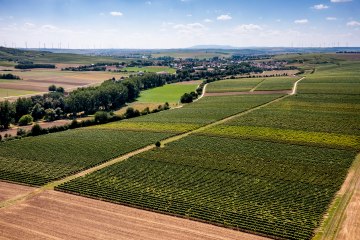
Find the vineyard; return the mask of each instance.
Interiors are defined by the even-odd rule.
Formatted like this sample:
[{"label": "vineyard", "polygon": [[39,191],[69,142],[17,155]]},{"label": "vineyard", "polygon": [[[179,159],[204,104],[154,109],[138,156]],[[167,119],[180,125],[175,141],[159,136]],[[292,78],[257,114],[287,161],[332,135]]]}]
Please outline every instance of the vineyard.
[{"label": "vineyard", "polygon": [[179,109],[164,111],[158,113],[92,127],[68,131],[1,143],[0,162],[0,179],[34,185],[41,185],[91,167],[137,149],[177,134],[193,130],[208,123],[212,122],[273,100],[281,95],[256,97],[248,96],[207,98]]},{"label": "vineyard", "polygon": [[192,136],[170,144],[163,148],[147,152],[124,162],[112,166],[61,186],[60,189],[85,195],[156,210],[217,223],[227,226],[289,239],[309,239],[320,220],[322,215],[334,194],[340,186],[355,155],[355,151],[349,151],[265,142],[203,136]]},{"label": "vineyard", "polygon": [[118,156],[165,138],[171,136],[171,133],[138,132],[128,131],[117,131],[101,130],[79,129],[23,139],[1,143],[0,162],[0,179],[40,186],[46,183],[63,177],[101,163]]},{"label": "vineyard", "polygon": [[249,90],[255,91],[259,91],[282,90],[288,90],[292,89],[293,84],[300,78],[298,77],[268,77],[266,78],[249,78],[231,79],[213,82],[208,85],[206,90],[208,93],[223,92],[238,92],[251,91]]},{"label": "vineyard", "polygon": [[[302,87],[321,80],[324,87],[315,94],[300,94],[292,96],[252,112],[188,136],[159,148],[140,154],[122,162],[59,186],[60,190],[121,203],[215,223],[276,238],[291,239],[310,239],[313,235],[334,196],[339,189],[360,147],[359,121],[360,117],[360,97],[347,91],[345,95],[341,88],[337,94],[326,91],[334,80],[324,74],[324,70],[319,69]],[[220,110],[204,115],[195,103],[182,111],[189,118],[181,119],[181,111],[175,112],[170,111],[155,120],[155,115],[149,116],[152,122],[176,122],[204,124],[199,119],[211,121],[219,117]],[[220,97],[208,97],[198,103],[228,110],[232,108],[223,99],[239,99],[240,96],[224,96],[221,103],[209,102],[220,100]],[[348,89],[353,88],[353,79],[341,83]],[[247,95],[247,101],[258,99],[263,97]],[[228,91],[226,82],[221,91]],[[348,68],[341,66],[339,72]],[[215,82],[220,86],[222,82],[231,80]],[[255,90],[266,81],[262,81]]]}]

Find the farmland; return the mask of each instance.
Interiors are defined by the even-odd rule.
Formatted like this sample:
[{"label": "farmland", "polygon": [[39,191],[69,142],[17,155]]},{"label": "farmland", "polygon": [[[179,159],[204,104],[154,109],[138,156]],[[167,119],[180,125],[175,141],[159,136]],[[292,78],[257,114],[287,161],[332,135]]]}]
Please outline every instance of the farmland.
[{"label": "farmland", "polygon": [[[255,94],[261,92],[285,90],[286,94],[300,77],[283,77],[230,79],[209,83],[207,90],[214,93],[247,92],[247,95],[220,96],[206,96],[198,101],[179,108],[101,125],[1,143],[0,162],[0,179],[39,186],[100,164],[140,148],[162,141],[161,148],[151,147],[127,159],[115,162],[56,186],[57,190],[149,210],[206,222],[268,237],[286,239],[311,239],[322,222],[324,215],[340,188],[360,148],[359,120],[360,116],[360,99],[356,88],[359,83],[358,65],[350,61],[336,65],[331,63],[318,66],[300,82],[298,94],[286,96],[282,94]],[[151,89],[150,101],[139,98],[138,104],[154,101],[164,102],[165,97],[157,100],[157,96],[167,92],[160,88]],[[183,92],[186,86],[194,89],[196,85],[164,85],[178,87]]]},{"label": "farmland", "polygon": [[[326,91],[315,94],[300,94],[288,97],[257,110],[202,130],[159,148],[142,153],[129,159],[59,186],[58,189],[83,195],[126,204],[194,219],[198,219],[268,236],[289,239],[310,239],[321,222],[323,216],[345,178],[360,147],[359,118],[359,95],[346,92],[332,93]],[[206,97],[198,103],[203,104],[207,101],[222,100],[222,106],[227,105],[227,109],[234,108],[226,100],[243,98],[245,103],[266,96],[252,95],[240,96]],[[183,114],[193,107],[201,109],[197,102],[180,111],[169,111],[162,115],[170,114],[164,121],[172,123],[180,117],[176,112]],[[317,76],[326,82],[325,70],[319,70],[309,78],[314,82]],[[142,124],[148,120],[163,122],[155,114],[143,119]],[[198,123],[199,116],[194,119],[181,119],[181,122]],[[340,67],[333,72],[343,72],[346,67]],[[267,87],[274,89],[270,86],[278,84],[271,80]],[[274,87],[275,89],[283,88],[284,82]],[[185,116],[197,116],[195,112]],[[304,85],[312,83],[304,81]],[[293,81],[297,78],[286,80]]]},{"label": "farmland", "polygon": [[[94,85],[99,84],[104,81],[114,77],[118,79],[122,76],[126,76],[128,74],[124,73],[92,72],[80,72],[60,71],[60,69],[37,69],[29,71],[14,70],[13,69],[11,73],[20,77],[23,80],[0,80],[0,87],[2,90],[1,97],[15,96],[22,95],[38,93],[43,92],[47,92],[50,85],[53,84],[64,87],[68,91],[75,89],[81,86],[90,85]],[[6,93],[5,90],[6,88],[9,93],[13,91],[11,95]],[[0,71],[0,74],[9,73],[4,71]]]},{"label": "farmland", "polygon": [[185,93],[189,92],[194,91],[199,84],[199,83],[195,82],[191,84],[168,84],[161,87],[156,88],[143,91],[140,93],[140,97],[137,100],[137,102],[142,103],[162,103],[166,102],[171,103],[177,103],[180,101],[180,97]]},{"label": "farmland", "polygon": [[209,93],[237,92],[254,91],[260,91],[283,90],[290,90],[294,83],[300,78],[294,77],[270,77],[266,78],[248,78],[232,79],[219,81],[208,84],[207,91]]}]

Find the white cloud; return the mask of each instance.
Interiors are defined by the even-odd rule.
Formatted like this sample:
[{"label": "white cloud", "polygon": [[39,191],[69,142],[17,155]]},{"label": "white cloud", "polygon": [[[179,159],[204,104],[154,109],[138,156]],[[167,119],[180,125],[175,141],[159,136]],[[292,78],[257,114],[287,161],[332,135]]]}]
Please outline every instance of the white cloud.
[{"label": "white cloud", "polygon": [[210,19],[209,19],[204,19],[203,21],[207,23],[210,23],[214,21]]},{"label": "white cloud", "polygon": [[353,0],[331,0],[332,3],[339,3],[350,2]]},{"label": "white cloud", "polygon": [[234,32],[239,33],[245,33],[249,32],[262,30],[262,29],[259,25],[253,24],[244,24],[240,25],[236,27],[235,26]]},{"label": "white cloud", "polygon": [[35,24],[28,22],[27,22],[23,25],[27,28],[31,28],[35,27]]},{"label": "white cloud", "polygon": [[217,17],[217,20],[222,20],[223,21],[230,20],[233,18],[229,15],[225,14],[226,15],[221,15]]},{"label": "white cloud", "polygon": [[329,7],[329,6],[322,4],[317,4],[319,5],[315,5],[311,8],[318,10],[322,10],[330,8]]},{"label": "white cloud", "polygon": [[326,20],[330,21],[334,21],[338,19],[335,17],[326,17]]},{"label": "white cloud", "polygon": [[47,24],[46,25],[42,25],[41,28],[41,30],[52,32],[57,31],[58,29],[56,26]]},{"label": "white cloud", "polygon": [[360,26],[360,22],[356,21],[350,21],[349,23],[348,21],[346,25],[351,27],[355,27]]},{"label": "white cloud", "polygon": [[206,27],[200,23],[192,23],[188,24],[178,24],[173,26],[174,29],[178,31],[178,33],[189,34],[199,34],[203,33],[206,29]]},{"label": "white cloud", "polygon": [[299,20],[295,20],[294,23],[297,24],[307,24],[309,22],[308,19],[297,19]]},{"label": "white cloud", "polygon": [[114,11],[109,13],[111,14],[109,15],[116,16],[121,16],[124,14],[121,12]]}]

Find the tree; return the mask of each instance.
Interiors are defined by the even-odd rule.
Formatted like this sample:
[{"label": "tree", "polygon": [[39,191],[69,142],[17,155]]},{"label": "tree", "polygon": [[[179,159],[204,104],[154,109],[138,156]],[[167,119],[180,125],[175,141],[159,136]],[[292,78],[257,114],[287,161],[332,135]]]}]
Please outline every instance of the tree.
[{"label": "tree", "polygon": [[180,97],[182,98],[180,99],[181,103],[189,103],[193,102],[193,96],[191,94],[187,93],[186,93]]},{"label": "tree", "polygon": [[15,117],[15,122],[18,122],[21,117],[25,115],[30,113],[31,108],[33,104],[30,98],[18,98],[15,103],[15,112],[16,110]]},{"label": "tree", "polygon": [[3,101],[5,102],[0,102],[0,127],[4,128],[5,129],[9,128],[11,122],[14,120],[15,112],[13,104],[12,104],[8,101]]},{"label": "tree", "polygon": [[44,113],[44,107],[43,109],[39,103],[37,103],[37,105],[36,103],[32,109],[31,114],[33,118],[35,121],[41,119],[44,115],[45,111]]},{"label": "tree", "polygon": [[134,110],[132,107],[128,107],[126,111],[125,116],[126,118],[130,118],[140,116],[140,112],[138,110]]},{"label": "tree", "polygon": [[22,126],[28,125],[32,123],[33,121],[33,117],[31,115],[27,114],[25,115],[23,115],[19,120],[19,125]]},{"label": "tree", "polygon": [[55,85],[50,85],[48,88],[49,91],[51,92],[55,92],[57,89]]},{"label": "tree", "polygon": [[161,145],[161,144],[158,140],[155,144],[156,147],[160,147]]},{"label": "tree", "polygon": [[58,87],[57,89],[56,87],[56,92],[62,93],[66,92],[65,91],[63,87]]},{"label": "tree", "polygon": [[52,121],[56,120],[57,116],[55,110],[51,108],[47,109],[45,111],[45,121]]}]

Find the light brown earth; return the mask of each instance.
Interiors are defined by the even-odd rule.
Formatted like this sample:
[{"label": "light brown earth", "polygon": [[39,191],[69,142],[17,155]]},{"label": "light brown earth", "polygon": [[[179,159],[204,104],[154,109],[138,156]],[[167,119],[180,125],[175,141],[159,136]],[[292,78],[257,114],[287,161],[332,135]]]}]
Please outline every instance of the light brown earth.
[{"label": "light brown earth", "polygon": [[[0,202],[3,201],[25,194],[32,192],[36,188],[28,186],[27,186],[11,183],[0,181]],[[0,232],[1,234],[1,229]]]},{"label": "light brown earth", "polygon": [[348,191],[352,193],[352,195],[348,203],[344,212],[343,211],[343,216],[339,229],[338,233],[336,237],[337,240],[360,240],[360,166],[359,162],[360,158],[360,155],[358,155],[355,164],[354,168],[351,169],[339,193],[340,194],[345,194],[345,191]]},{"label": "light brown earth", "polygon": [[250,240],[266,240],[267,238],[253,235],[194,221],[128,207],[50,190],[47,190],[19,204],[11,206],[7,208],[0,209],[0,239],[100,239],[104,240],[109,239],[119,240],[123,239],[130,240],[134,239],[143,240],[161,240],[166,239],[177,240],[213,240],[217,239],[229,240],[233,239]]},{"label": "light brown earth", "polygon": [[[79,87],[87,86],[92,85],[97,85],[101,83],[106,80],[110,79],[114,77],[118,79],[123,76],[127,76],[127,73],[119,73],[104,71],[106,72],[101,71],[99,72],[95,71],[77,72],[65,71],[61,71],[61,67],[65,67],[68,65],[61,64],[57,64],[55,69],[32,69],[27,71],[16,69],[12,67],[8,67],[5,69],[11,69],[11,72],[0,71],[0,74],[5,73],[11,73],[20,77],[23,80],[0,80],[0,88],[7,89],[12,89],[34,91],[38,92],[38,94],[43,93],[48,91],[48,87],[53,84],[63,87],[67,91],[71,91]],[[20,96],[14,96],[8,100],[13,100],[18,98]],[[32,94],[28,96],[36,95],[37,94]]]}]

